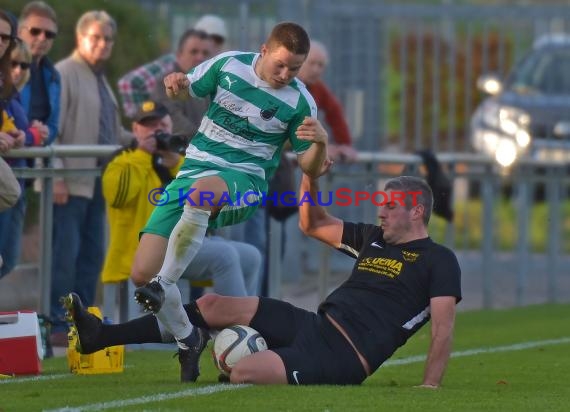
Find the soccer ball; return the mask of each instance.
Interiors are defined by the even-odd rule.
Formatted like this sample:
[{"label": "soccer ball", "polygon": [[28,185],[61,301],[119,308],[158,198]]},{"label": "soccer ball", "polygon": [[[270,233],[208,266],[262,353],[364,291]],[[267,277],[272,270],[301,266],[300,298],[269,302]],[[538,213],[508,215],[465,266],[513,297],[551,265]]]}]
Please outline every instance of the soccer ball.
[{"label": "soccer ball", "polygon": [[237,325],[222,330],[215,338],[212,350],[213,359],[216,366],[224,375],[229,376],[234,365],[242,358],[253,353],[268,349],[265,339],[254,329],[250,327],[242,325]]}]

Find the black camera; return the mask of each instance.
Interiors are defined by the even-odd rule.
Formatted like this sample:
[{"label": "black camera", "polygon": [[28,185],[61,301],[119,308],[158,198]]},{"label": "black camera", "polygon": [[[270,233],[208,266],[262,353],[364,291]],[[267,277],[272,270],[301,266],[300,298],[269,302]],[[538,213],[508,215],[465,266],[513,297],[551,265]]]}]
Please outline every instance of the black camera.
[{"label": "black camera", "polygon": [[164,150],[173,152],[181,154],[184,154],[188,143],[188,139],[184,136],[178,135],[173,135],[163,131],[156,131],[154,136],[156,140],[157,144],[157,150]]}]

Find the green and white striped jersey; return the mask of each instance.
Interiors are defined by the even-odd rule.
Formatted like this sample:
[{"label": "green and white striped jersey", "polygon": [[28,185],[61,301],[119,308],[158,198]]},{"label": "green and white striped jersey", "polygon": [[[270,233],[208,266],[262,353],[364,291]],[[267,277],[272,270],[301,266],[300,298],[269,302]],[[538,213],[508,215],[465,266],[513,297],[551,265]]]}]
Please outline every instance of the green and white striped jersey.
[{"label": "green and white striped jersey", "polygon": [[273,89],[254,72],[255,63],[260,55],[256,53],[248,53],[232,51],[221,54],[199,65],[190,71],[187,76],[190,81],[190,94],[194,97],[203,97],[210,96],[212,102],[203,118],[198,131],[191,141],[186,152],[187,160],[179,175],[183,175],[193,169],[233,170],[250,174],[267,181],[273,174],[278,165],[283,144],[289,140],[295,153],[301,153],[308,149],[311,143],[297,139],[295,132],[306,116],[317,117],[317,109],[314,100],[302,82],[295,79],[287,86],[280,89]]}]

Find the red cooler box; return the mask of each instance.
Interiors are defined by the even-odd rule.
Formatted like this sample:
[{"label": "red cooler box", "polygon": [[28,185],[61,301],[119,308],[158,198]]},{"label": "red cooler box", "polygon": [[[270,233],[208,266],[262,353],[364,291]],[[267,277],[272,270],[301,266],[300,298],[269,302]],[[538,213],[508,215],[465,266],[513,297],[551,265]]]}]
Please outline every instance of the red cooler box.
[{"label": "red cooler box", "polygon": [[43,350],[38,319],[36,312],[26,311],[21,311],[17,312],[0,312],[0,374],[31,375],[38,375],[41,371],[41,359],[43,359]]}]

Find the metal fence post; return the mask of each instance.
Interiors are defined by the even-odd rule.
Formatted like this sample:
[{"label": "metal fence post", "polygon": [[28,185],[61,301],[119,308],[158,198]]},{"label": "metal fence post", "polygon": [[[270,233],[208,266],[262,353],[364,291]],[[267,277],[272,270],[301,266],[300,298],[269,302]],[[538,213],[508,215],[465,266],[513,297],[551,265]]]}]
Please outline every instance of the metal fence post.
[{"label": "metal fence post", "polygon": [[268,296],[274,298],[281,299],[282,269],[281,271],[282,263],[282,258],[281,254],[282,246],[282,232],[283,228],[281,223],[272,218],[268,219],[270,237],[269,246],[269,252],[268,256],[269,260],[268,269]]},{"label": "metal fence post", "polygon": [[[51,295],[52,242],[53,224],[53,175],[49,173],[41,178],[42,189],[40,195],[40,237],[41,235],[40,250],[39,284],[40,286],[38,309],[39,313],[50,316]],[[51,169],[53,166],[53,154],[43,162],[45,168]],[[48,146],[52,149],[54,147]]]},{"label": "metal fence post", "polygon": [[482,179],[482,198],[483,202],[482,213],[483,228],[482,241],[482,267],[483,289],[483,307],[488,308],[492,307],[493,303],[492,287],[493,249],[493,233],[494,229],[493,224],[493,206],[494,178],[492,172],[492,165],[486,165],[486,172]]},{"label": "metal fence post", "polygon": [[[444,239],[444,244],[450,248],[454,248],[455,244],[455,239],[454,222],[453,220],[446,223]],[[449,178],[453,189],[455,185],[456,177],[456,172],[457,164],[454,162],[449,164],[448,171]],[[452,189],[451,200],[452,204],[455,203],[455,197],[456,195],[455,190]],[[456,212],[453,218],[457,219]]]},{"label": "metal fence post", "polygon": [[549,207],[548,230],[548,256],[547,263],[548,291],[548,302],[554,302],[558,299],[557,284],[557,277],[558,263],[560,248],[560,233],[561,221],[560,216],[561,212],[560,201],[561,203],[560,186],[560,176],[565,169],[561,167],[550,166],[547,170],[547,199]]},{"label": "metal fence post", "polygon": [[[319,267],[318,290],[318,295],[319,303],[323,301],[326,297],[328,293],[328,287],[330,271],[330,247],[320,243],[319,247],[320,263]],[[321,182],[321,188],[320,186],[321,193],[328,193],[332,185],[333,173],[328,173]]]},{"label": "metal fence post", "polygon": [[526,290],[528,273],[529,269],[529,252],[528,248],[529,240],[529,224],[530,220],[529,211],[529,183],[526,174],[527,170],[523,165],[518,172],[518,177],[516,186],[518,195],[516,200],[517,226],[517,252],[519,256],[518,261],[516,292],[516,304],[520,306],[524,305]]}]

